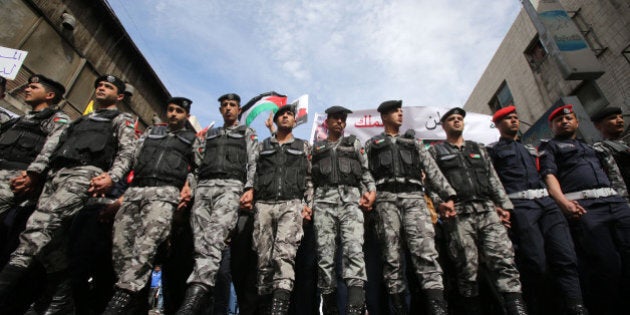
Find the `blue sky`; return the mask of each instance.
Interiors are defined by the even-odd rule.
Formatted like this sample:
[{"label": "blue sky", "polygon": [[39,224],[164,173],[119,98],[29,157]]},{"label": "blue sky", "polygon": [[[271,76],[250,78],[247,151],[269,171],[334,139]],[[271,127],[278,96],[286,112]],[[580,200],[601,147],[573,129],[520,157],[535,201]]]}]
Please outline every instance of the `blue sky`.
[{"label": "blue sky", "polygon": [[[222,124],[216,99],[223,94],[233,91],[241,96],[243,104],[260,93],[273,90],[287,95],[290,101],[304,94],[310,95],[310,113],[321,112],[331,105],[340,105],[353,109],[375,108],[386,99],[402,99],[405,106],[434,106],[447,107],[462,106],[521,8],[519,0],[472,1],[468,0],[332,1],[294,1],[258,0],[236,1],[208,0],[108,0],[130,35],[173,96],[186,96],[193,100],[192,112],[204,127],[212,121]],[[298,127],[295,132],[299,137],[307,138],[311,128],[310,123]],[[254,125],[262,137],[268,135],[262,128],[262,116]]]}]

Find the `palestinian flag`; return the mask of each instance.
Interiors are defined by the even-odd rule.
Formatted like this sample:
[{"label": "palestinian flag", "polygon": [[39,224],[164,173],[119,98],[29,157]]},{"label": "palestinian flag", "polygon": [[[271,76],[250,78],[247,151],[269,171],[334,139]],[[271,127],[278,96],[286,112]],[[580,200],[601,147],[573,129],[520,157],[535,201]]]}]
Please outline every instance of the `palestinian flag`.
[{"label": "palestinian flag", "polygon": [[262,113],[268,111],[272,111],[275,113],[280,107],[285,106],[288,98],[284,95],[279,94],[274,91],[269,92],[263,93],[253,98],[247,103],[242,107],[241,115],[240,119],[245,125],[250,126],[257,116]]},{"label": "palestinian flag", "polygon": [[287,96],[279,94],[274,91],[263,93],[253,98],[243,106],[240,118],[241,122],[248,126],[255,120],[258,115],[264,112],[270,111],[274,113],[281,107],[286,106],[295,106],[297,114],[296,121],[297,125],[307,122],[308,102],[308,95],[303,95],[291,104],[287,104]]}]

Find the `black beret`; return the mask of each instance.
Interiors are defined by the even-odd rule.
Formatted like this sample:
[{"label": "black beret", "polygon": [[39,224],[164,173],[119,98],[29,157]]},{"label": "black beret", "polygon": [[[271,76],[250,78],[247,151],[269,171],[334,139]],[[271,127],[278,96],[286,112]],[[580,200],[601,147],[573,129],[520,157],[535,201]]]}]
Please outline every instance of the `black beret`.
[{"label": "black beret", "polygon": [[275,122],[277,118],[278,117],[284,113],[289,111],[293,113],[294,116],[296,112],[296,110],[295,106],[291,105],[284,105],[278,109],[274,115],[273,119],[274,121]]},{"label": "black beret", "polygon": [[241,100],[239,95],[234,93],[230,93],[223,95],[217,99],[219,100],[217,101],[221,102],[224,100],[234,100],[238,102],[240,105],[240,102]]},{"label": "black beret", "polygon": [[167,101],[167,105],[170,104],[174,104],[183,108],[188,112],[190,113],[190,109],[192,104],[192,102],[190,99],[183,97],[172,97]]},{"label": "black beret", "polygon": [[612,115],[615,115],[622,114],[622,111],[620,107],[612,106],[610,107],[606,107],[598,111],[590,117],[592,122],[598,122]]},{"label": "black beret", "polygon": [[386,113],[394,109],[398,109],[398,108],[402,107],[402,100],[389,100],[381,103],[377,109],[378,113]]},{"label": "black beret", "polygon": [[57,98],[61,99],[61,98],[65,92],[65,88],[62,84],[44,76],[39,74],[36,74],[31,76],[28,80],[29,83],[38,83],[46,85],[54,90]]},{"label": "black beret", "polygon": [[466,111],[459,107],[455,107],[447,111],[440,119],[441,122],[443,122],[450,116],[454,114],[458,114],[465,118],[466,114]]},{"label": "black beret", "polygon": [[352,113],[352,111],[342,106],[335,105],[330,107],[325,110],[325,113],[329,115],[334,114],[347,114]]},{"label": "black beret", "polygon": [[1,76],[0,77],[0,87],[1,87],[5,88],[6,86],[6,82],[7,82],[5,78]]},{"label": "black beret", "polygon": [[106,74],[101,76],[96,79],[94,83],[94,87],[96,88],[100,82],[105,81],[111,83],[116,86],[118,90],[117,93],[122,95],[125,91],[125,83],[119,78],[113,75]]}]

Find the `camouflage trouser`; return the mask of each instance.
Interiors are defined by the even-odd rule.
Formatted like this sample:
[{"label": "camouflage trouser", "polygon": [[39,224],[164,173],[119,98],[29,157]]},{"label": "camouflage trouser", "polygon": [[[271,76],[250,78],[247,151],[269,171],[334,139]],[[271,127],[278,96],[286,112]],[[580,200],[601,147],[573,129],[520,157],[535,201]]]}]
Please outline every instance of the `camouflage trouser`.
[{"label": "camouflage trouser", "polygon": [[323,294],[332,293],[336,287],[337,278],[335,274],[335,262],[337,245],[336,241],[338,234],[341,242],[342,258],[342,276],[347,286],[362,287],[367,279],[363,252],[364,234],[364,219],[363,214],[358,205],[359,193],[351,194],[354,200],[344,200],[338,205],[315,200],[314,211],[314,224],[317,237],[318,271],[318,286]]},{"label": "camouflage trouser", "polygon": [[63,168],[48,177],[39,200],[37,208],[28,219],[25,230],[20,236],[20,244],[11,256],[10,264],[18,266],[27,267],[38,254],[41,258],[48,273],[61,271],[67,268],[67,231],[71,220],[76,213],[82,209],[89,196],[87,192],[92,178],[103,172],[101,169],[93,166],[79,166],[81,167]]},{"label": "camouflage trouser", "polygon": [[448,236],[448,252],[455,265],[457,272],[457,281],[460,294],[465,297],[479,296],[477,277],[478,277],[479,255],[481,254],[491,273],[498,291],[502,293],[513,292],[521,292],[521,286],[519,278],[519,273],[515,266],[514,253],[506,228],[502,224],[493,208],[492,211],[476,213],[460,213],[454,218],[446,221],[445,225]]},{"label": "camouflage trouser", "polygon": [[435,244],[435,233],[428,208],[422,193],[418,191],[417,196],[401,198],[382,198],[396,196],[395,194],[386,192],[379,192],[375,206],[379,218],[378,223],[378,231],[385,262],[383,269],[384,277],[389,294],[402,293],[405,289],[405,278],[402,266],[405,258],[403,251],[403,241],[406,241],[407,248],[411,256],[412,263],[422,288],[426,290],[432,289],[443,290],[442,270],[438,262],[438,254]]},{"label": "camouflage trouser", "polygon": [[258,291],[260,295],[271,294],[274,289],[283,289],[292,291],[295,278],[294,265],[296,253],[303,234],[301,213],[303,206],[300,200],[293,200],[270,203],[259,201],[256,204],[253,235],[253,249],[258,253]]},{"label": "camouflage trouser", "polygon": [[165,186],[163,187],[131,187],[125,192],[123,204],[116,215],[113,227],[113,233],[112,256],[116,273],[119,277],[116,286],[134,292],[139,291],[145,287],[152,269],[152,263],[159,245],[168,237],[173,214],[176,209],[179,198],[179,189],[173,186]]},{"label": "camouflage trouser", "polygon": [[[226,241],[237,222],[240,197],[242,193],[242,185],[227,184],[221,185],[220,180],[200,181],[195,193],[195,198],[191,214],[190,221],[194,239],[195,261],[193,270],[187,281],[189,283],[200,283],[214,287],[216,275],[220,265],[223,250],[226,246]],[[210,181],[213,185],[207,185]]]},{"label": "camouflage trouser", "polygon": [[8,210],[15,205],[14,202],[14,195],[11,189],[10,184],[10,179],[20,175],[22,171],[20,170],[0,170],[0,214],[2,214]]}]

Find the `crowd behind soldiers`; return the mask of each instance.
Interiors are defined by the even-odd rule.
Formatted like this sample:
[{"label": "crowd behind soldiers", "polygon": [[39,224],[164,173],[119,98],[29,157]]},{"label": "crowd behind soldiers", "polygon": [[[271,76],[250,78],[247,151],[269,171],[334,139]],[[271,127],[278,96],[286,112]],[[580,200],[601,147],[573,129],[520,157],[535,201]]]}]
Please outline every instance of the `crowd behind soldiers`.
[{"label": "crowd behind soldiers", "polygon": [[[317,314],[321,307],[324,314],[479,314],[623,314],[630,310],[630,212],[626,184],[630,179],[630,146],[621,138],[625,128],[620,108],[606,107],[590,117],[605,140],[590,146],[577,139],[579,123],[571,105],[559,107],[548,116],[554,137],[536,148],[518,141],[520,124],[515,106],[502,107],[491,118],[502,136],[499,141],[487,146],[463,138],[465,111],[459,107],[448,110],[440,119],[447,138],[427,149],[412,130],[400,130],[403,122],[402,101],[384,101],[378,108],[385,130],[362,144],[355,136],[344,134],[349,109],[333,105],[326,110],[328,139],[311,144],[293,136],[296,109],[290,105],[280,107],[272,118],[272,135],[260,141],[254,130],[239,123],[240,97],[232,92],[217,99],[224,124],[198,135],[186,125],[193,101],[175,96],[166,102],[166,123],[151,126],[136,140],[133,116],[119,111],[115,105],[125,97],[125,82],[113,75],[103,75],[94,82],[94,112],[72,121],[55,106],[66,92],[63,85],[39,73],[30,77],[24,89],[24,101],[33,109],[25,115],[2,122],[0,126],[0,197],[1,233],[0,312],[4,314],[146,314],[150,273],[157,261],[162,265],[166,312],[178,314],[225,314],[230,281],[234,282],[241,314]],[[4,96],[5,80],[0,77],[0,96]]]}]

